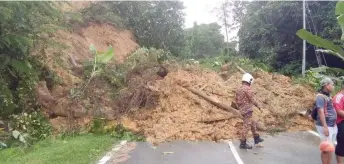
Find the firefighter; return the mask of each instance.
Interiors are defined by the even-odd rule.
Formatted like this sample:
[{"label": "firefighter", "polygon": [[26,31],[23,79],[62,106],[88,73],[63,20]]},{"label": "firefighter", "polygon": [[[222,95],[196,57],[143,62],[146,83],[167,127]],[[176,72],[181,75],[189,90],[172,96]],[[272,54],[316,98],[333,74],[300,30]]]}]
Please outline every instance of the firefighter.
[{"label": "firefighter", "polygon": [[259,110],[261,108],[254,98],[254,95],[252,90],[251,87],[252,84],[254,79],[252,75],[246,72],[243,76],[242,80],[242,84],[236,91],[236,104],[240,112],[243,117],[243,126],[241,130],[240,128],[240,148],[243,149],[252,149],[252,146],[247,144],[247,138],[248,132],[250,129],[254,137],[254,145],[258,144],[264,140],[260,137],[260,136],[257,131],[257,122],[253,120],[252,116],[253,112],[252,108],[254,104]]}]

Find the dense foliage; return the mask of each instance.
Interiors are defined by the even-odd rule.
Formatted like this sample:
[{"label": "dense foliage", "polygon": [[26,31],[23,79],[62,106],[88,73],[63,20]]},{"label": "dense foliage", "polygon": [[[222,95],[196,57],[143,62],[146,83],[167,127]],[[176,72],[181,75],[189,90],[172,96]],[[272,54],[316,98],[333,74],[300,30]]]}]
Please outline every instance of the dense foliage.
[{"label": "dense foliage", "polygon": [[[304,29],[300,29],[296,34],[301,38],[314,45],[325,49],[320,51],[335,56],[343,61],[344,61],[344,52],[343,47],[341,43],[337,41],[332,42],[319,36],[315,35],[314,35],[310,32]],[[318,79],[325,76],[329,76],[336,80],[337,81],[343,81],[344,79],[335,77],[344,77],[344,70],[339,68],[320,67],[316,69],[312,69],[318,74],[315,74]],[[341,40],[344,40],[344,2],[339,1],[341,2],[337,2],[335,10],[335,14],[338,16],[337,19],[342,31],[342,35]],[[336,85],[340,85],[341,82],[340,82]]]},{"label": "dense foliage", "polygon": [[[302,2],[293,1],[254,1],[250,2],[235,2],[233,12],[234,10],[234,20],[241,26],[238,34],[239,38],[239,49],[242,54],[253,59],[256,59],[271,65],[277,70],[287,74],[297,74],[302,70],[300,69],[302,56],[302,40],[295,35],[296,31],[302,28]],[[336,22],[336,18],[334,14],[334,9],[337,2],[313,1],[307,1],[306,5],[307,13],[307,19],[306,21],[308,29],[330,39],[339,42],[338,37],[340,34],[340,29]],[[311,66],[316,64],[313,46],[309,45],[307,47],[307,65]]]},{"label": "dense foliage", "polygon": [[[219,69],[221,64],[227,59],[245,69],[250,71],[258,68],[268,71],[273,70],[270,66],[286,74],[296,74],[300,69],[302,44],[302,40],[295,35],[296,31],[302,28],[302,2],[262,1],[243,2],[239,1],[226,1],[225,5],[234,5],[223,10],[225,18],[221,16],[222,24],[226,26],[226,32],[233,26],[240,25],[239,36],[240,53],[245,57],[238,57],[234,49],[236,42],[228,39],[224,43],[224,37],[221,33],[221,26],[216,23],[206,24],[194,24],[193,28],[183,29],[184,22],[183,3],[179,1],[145,1],[139,2],[126,1],[106,2],[94,2],[79,13],[67,12],[61,14],[55,2],[0,2],[0,103],[0,120],[10,119],[9,134],[0,128],[0,148],[4,144],[13,145],[19,141],[26,143],[46,138],[51,132],[51,127],[39,112],[31,112],[38,109],[35,97],[35,83],[46,78],[46,75],[54,76],[52,72],[46,69],[39,60],[28,55],[36,43],[52,41],[49,37],[53,31],[63,25],[85,25],[89,22],[108,23],[120,28],[128,28],[132,30],[138,43],[142,46],[155,48],[140,48],[128,58],[123,64],[107,65],[112,57],[115,50],[111,48],[105,53],[96,52],[93,48],[94,59],[85,64],[84,72],[86,76],[80,88],[71,89],[71,98],[79,98],[95,75],[111,83],[117,95],[119,89],[125,86],[126,74],[134,67],[154,64],[158,65],[168,58],[172,58],[170,54],[181,57],[198,59],[198,61],[192,60],[208,68]],[[308,16],[307,23],[309,31],[335,41],[330,47],[321,45],[318,37],[315,42],[309,41],[309,43],[332,50],[341,54],[333,45],[337,44],[341,48],[339,37],[342,33],[334,14],[335,2],[307,2]],[[92,133],[103,133],[111,131],[111,135],[118,139],[135,138],[133,134],[119,126],[106,129],[95,121],[91,129]],[[333,76],[343,76],[343,70],[327,69]],[[310,70],[307,75],[307,79],[317,82],[315,77]],[[3,142],[2,133],[14,143]],[[313,47],[309,45],[307,52],[313,56],[314,52]],[[306,33],[307,37],[315,37],[310,33]],[[308,64],[312,64],[316,61],[308,60]],[[226,14],[227,10],[234,14]],[[43,51],[39,56],[45,56]]]},{"label": "dense foliage", "polygon": [[35,39],[40,38],[40,34],[52,32],[55,28],[56,23],[60,17],[60,13],[55,7],[54,3],[50,2],[0,2],[0,20],[1,24],[0,29],[0,100],[1,103],[0,108],[0,117],[6,117],[13,113],[18,113],[24,110],[27,110],[33,107],[35,103],[33,91],[35,83],[38,79],[40,72],[39,63],[33,60],[29,55],[30,48],[33,47]]},{"label": "dense foliage", "polygon": [[[321,37],[311,34],[312,33],[304,29],[302,29],[297,32],[297,35],[301,38],[305,40],[311,44],[315,45],[319,47],[325,48],[328,50],[322,50],[322,51],[332,55],[336,56],[342,60],[344,61],[344,52],[343,48],[341,44],[337,45],[335,43]],[[342,35],[341,40],[344,40],[344,2],[338,2],[336,6],[335,14],[339,16],[337,17],[338,23],[341,27],[342,31]]]},{"label": "dense foliage", "polygon": [[198,25],[197,23],[194,23],[194,27],[187,29],[186,30],[186,41],[185,50],[183,53],[184,56],[195,58],[201,58],[219,55],[224,45],[224,37],[221,33],[221,26],[216,23]]}]

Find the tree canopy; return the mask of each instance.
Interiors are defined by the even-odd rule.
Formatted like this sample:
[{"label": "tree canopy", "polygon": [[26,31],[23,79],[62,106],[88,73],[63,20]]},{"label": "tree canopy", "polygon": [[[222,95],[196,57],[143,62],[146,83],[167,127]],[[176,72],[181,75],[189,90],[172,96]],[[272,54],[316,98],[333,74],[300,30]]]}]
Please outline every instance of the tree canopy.
[{"label": "tree canopy", "polygon": [[1,2],[0,7],[0,20],[1,24],[0,29],[0,100],[0,116],[6,116],[14,112],[19,112],[26,109],[33,97],[32,93],[35,81],[38,76],[33,69],[35,69],[32,62],[29,62],[30,58],[29,53],[30,48],[33,46],[35,39],[39,38],[42,33],[52,32],[55,28],[54,24],[60,19],[60,13],[53,2],[14,2]]},{"label": "tree canopy", "polygon": [[188,56],[195,58],[207,57],[219,55],[224,45],[224,37],[221,33],[221,26],[216,23],[206,24],[202,24],[198,25],[197,23],[194,23],[194,26],[185,30],[186,36],[185,55]]},{"label": "tree canopy", "polygon": [[[302,40],[295,35],[296,31],[302,28],[302,2],[293,1],[254,1],[250,2],[235,2],[234,19],[241,26],[238,33],[239,41],[239,51],[244,55],[249,57],[271,65],[277,70],[287,74],[299,73],[301,69],[300,70],[302,55]],[[314,1],[310,2],[306,2],[307,16],[307,29],[308,29],[329,39],[338,41],[338,36],[341,32],[336,20],[334,13],[336,2]],[[307,44],[307,65],[311,66],[316,64],[313,46]]]}]

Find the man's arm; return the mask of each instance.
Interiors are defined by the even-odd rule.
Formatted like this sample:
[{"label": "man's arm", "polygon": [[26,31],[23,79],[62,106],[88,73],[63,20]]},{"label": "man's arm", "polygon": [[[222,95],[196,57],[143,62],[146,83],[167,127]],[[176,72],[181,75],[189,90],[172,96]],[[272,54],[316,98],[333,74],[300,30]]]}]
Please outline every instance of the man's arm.
[{"label": "man's arm", "polygon": [[248,97],[253,104],[254,105],[258,108],[260,109],[260,107],[256,100],[255,101],[254,95],[252,91],[253,90],[246,90],[246,93]]},{"label": "man's arm", "polygon": [[320,96],[317,96],[316,99],[316,105],[318,113],[319,118],[322,125],[326,130],[327,128],[325,113],[325,105],[326,101],[324,97]]},{"label": "man's arm", "polygon": [[318,108],[318,113],[320,121],[323,127],[326,128],[328,127],[326,121],[325,115],[324,112],[324,108],[320,108],[319,110]]},{"label": "man's arm", "polygon": [[341,95],[336,96],[336,98],[334,100],[333,104],[338,116],[342,117],[343,119],[344,117],[344,96],[340,94]]},{"label": "man's arm", "polygon": [[342,110],[336,110],[338,116],[342,117],[343,119],[344,117],[344,109],[340,109]]}]

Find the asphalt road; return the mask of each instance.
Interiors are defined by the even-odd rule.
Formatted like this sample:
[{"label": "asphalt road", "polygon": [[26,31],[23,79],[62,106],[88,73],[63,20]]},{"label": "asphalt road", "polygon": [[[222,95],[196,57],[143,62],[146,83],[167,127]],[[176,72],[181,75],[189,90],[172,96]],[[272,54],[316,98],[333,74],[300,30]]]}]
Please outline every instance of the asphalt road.
[{"label": "asphalt road", "polygon": [[[124,151],[118,150],[117,154],[121,154],[121,158],[119,161],[115,154],[105,164],[194,164],[273,164],[305,164],[309,163],[314,164],[321,164],[320,156],[320,152],[318,147],[319,143],[319,138],[314,134],[307,132],[298,132],[296,133],[281,133],[275,136],[264,136],[264,147],[260,148],[254,148],[251,150],[245,150],[239,149],[239,141],[227,141],[218,143],[212,142],[198,142],[178,141],[162,144],[156,147],[148,143],[133,143],[136,145],[129,148],[123,148]],[[331,163],[335,164],[335,157]],[[253,142],[251,138],[251,145]]]}]

